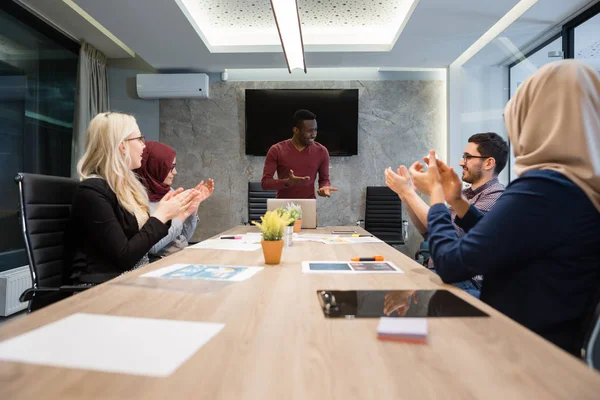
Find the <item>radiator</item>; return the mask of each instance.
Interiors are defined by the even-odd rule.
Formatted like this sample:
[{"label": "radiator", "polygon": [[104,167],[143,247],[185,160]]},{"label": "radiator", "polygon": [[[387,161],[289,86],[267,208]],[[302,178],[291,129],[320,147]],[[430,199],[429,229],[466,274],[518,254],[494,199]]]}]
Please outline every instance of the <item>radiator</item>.
[{"label": "radiator", "polygon": [[31,275],[28,266],[24,266],[6,271],[0,272],[0,316],[7,316],[27,308],[27,302],[23,303],[19,302],[19,296],[27,289],[32,287]]}]

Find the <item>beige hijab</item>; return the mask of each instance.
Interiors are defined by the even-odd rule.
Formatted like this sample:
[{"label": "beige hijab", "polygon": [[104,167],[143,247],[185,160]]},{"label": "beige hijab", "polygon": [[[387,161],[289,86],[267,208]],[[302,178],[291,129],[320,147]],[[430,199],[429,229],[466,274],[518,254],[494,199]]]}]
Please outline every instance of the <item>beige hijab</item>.
[{"label": "beige hijab", "polygon": [[532,170],[554,170],[566,176],[584,191],[596,208],[600,211],[600,77],[597,72],[585,63],[575,60],[564,60],[545,65],[523,83],[505,108],[505,120],[509,136],[516,157],[515,172],[519,175]]}]

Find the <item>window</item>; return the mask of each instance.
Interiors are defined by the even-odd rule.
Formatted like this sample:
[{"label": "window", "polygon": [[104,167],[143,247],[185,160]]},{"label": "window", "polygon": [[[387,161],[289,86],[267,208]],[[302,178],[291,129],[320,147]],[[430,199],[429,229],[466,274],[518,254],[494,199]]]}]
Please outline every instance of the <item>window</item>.
[{"label": "window", "polygon": [[[562,37],[558,36],[543,44],[528,54],[525,59],[517,63],[513,64],[509,67],[510,91],[509,97],[512,98],[521,83],[543,65],[562,59]],[[509,182],[517,178],[514,169],[515,158],[512,149],[512,145],[510,145],[509,172]]]},{"label": "window", "polygon": [[19,171],[51,175],[69,176],[71,167],[72,131],[79,45],[56,31],[14,3],[4,1],[0,7],[0,183],[3,192],[0,202],[0,272],[27,264],[18,213],[18,189],[13,178]]},{"label": "window", "polygon": [[[562,28],[562,35],[558,35],[526,55],[526,59],[509,66],[510,92],[510,98],[514,95],[520,83],[544,64],[564,58],[571,58],[580,59],[594,67],[600,72],[600,3],[597,3],[567,23]],[[509,164],[509,177],[511,181],[517,177],[514,171],[514,157],[511,150],[511,156]]]},{"label": "window", "polygon": [[583,60],[600,72],[600,14],[596,14],[596,15],[574,28],[573,33],[573,46],[574,58]]}]

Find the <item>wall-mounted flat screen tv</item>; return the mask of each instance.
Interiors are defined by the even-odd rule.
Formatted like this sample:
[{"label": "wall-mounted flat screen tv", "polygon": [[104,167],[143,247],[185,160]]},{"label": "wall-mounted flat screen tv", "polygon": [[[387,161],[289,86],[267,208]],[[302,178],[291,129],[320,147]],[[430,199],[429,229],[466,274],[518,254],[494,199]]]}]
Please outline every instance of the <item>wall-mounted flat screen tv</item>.
[{"label": "wall-mounted flat screen tv", "polygon": [[275,89],[269,90],[245,89],[245,149],[247,155],[264,156],[272,145],[280,141],[291,138],[293,134],[293,114],[300,109],[307,109],[315,114],[318,126],[318,131],[316,140],[327,148],[331,156],[349,156],[358,154],[358,89]]}]

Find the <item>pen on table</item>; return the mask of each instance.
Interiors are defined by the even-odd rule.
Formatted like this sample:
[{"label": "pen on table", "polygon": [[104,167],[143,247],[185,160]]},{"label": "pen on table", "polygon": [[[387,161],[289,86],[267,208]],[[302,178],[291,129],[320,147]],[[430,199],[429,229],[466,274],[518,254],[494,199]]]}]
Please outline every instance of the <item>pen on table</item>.
[{"label": "pen on table", "polygon": [[373,237],[372,235],[368,234],[353,234],[350,236],[355,237]]},{"label": "pen on table", "polygon": [[221,236],[220,239],[242,239],[242,236],[238,235],[234,236]]},{"label": "pen on table", "polygon": [[384,261],[384,257],[382,256],[373,256],[371,257],[355,257],[351,258],[351,261],[355,262],[360,261]]}]

